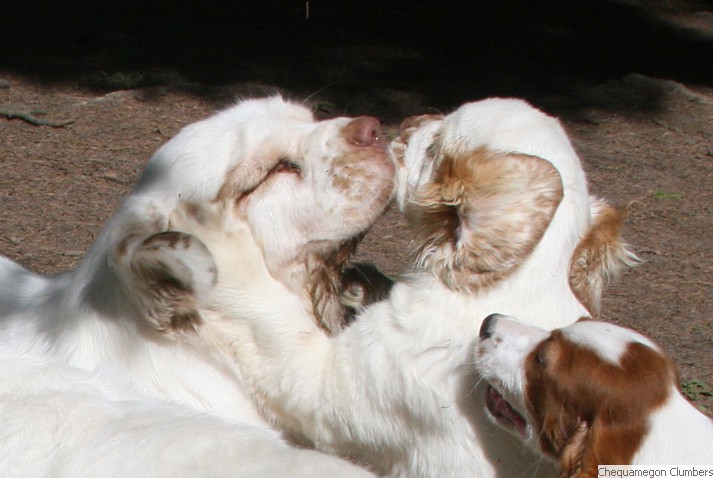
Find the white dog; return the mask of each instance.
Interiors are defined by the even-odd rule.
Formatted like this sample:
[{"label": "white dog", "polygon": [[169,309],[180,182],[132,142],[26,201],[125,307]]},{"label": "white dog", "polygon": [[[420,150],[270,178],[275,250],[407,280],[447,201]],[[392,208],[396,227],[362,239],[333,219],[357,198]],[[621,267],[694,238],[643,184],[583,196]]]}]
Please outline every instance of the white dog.
[{"label": "white dog", "polygon": [[[619,236],[623,215],[602,201],[589,196],[581,163],[559,122],[519,100],[491,99],[466,105],[446,117],[423,117],[404,122],[402,138],[392,147],[401,165],[398,196],[401,206],[415,228],[415,270],[395,284],[388,299],[367,307],[347,329],[330,338],[289,292],[249,251],[250,236],[223,227],[225,212],[195,212],[196,220],[185,214],[178,222],[180,228],[199,236],[216,258],[221,276],[197,332],[229,349],[260,403],[285,431],[324,450],[368,464],[382,474],[407,477],[526,476],[554,474],[554,468],[542,463],[519,442],[489,422],[483,408],[485,385],[468,373],[472,366],[472,352],[482,318],[496,311],[530,317],[534,323],[551,329],[597,313],[604,282],[619,268],[634,262],[635,257],[622,243]],[[220,246],[239,240],[244,244],[240,251]],[[216,220],[199,220],[210,215]]]},{"label": "white dog", "polygon": [[[249,252],[297,300],[298,308],[316,317],[321,327],[340,328],[337,284],[340,262],[355,240],[379,217],[394,191],[395,167],[378,136],[379,121],[368,117],[315,121],[309,109],[275,97],[244,102],[184,129],[151,158],[141,180],[76,269],[54,277],[40,277],[0,257],[0,466],[3,476],[31,477],[36,476],[370,476],[351,464],[320,453],[290,447],[260,414],[239,369],[224,352],[190,331],[204,320],[195,306],[210,295],[218,277],[213,258],[200,241],[180,231],[169,220],[176,210],[192,211],[210,207],[232,211],[223,226],[249,234],[256,246]],[[228,249],[242,247],[238,243],[220,245]]]},{"label": "white dog", "polygon": [[556,460],[560,468],[560,477],[598,477],[597,465],[711,465],[713,461],[713,421],[695,408],[680,392],[677,370],[671,359],[653,342],[635,331],[605,322],[583,320],[552,332],[519,322],[511,317],[493,314],[483,322],[476,354],[476,363],[482,376],[491,383],[486,406],[496,421],[538,451]]}]

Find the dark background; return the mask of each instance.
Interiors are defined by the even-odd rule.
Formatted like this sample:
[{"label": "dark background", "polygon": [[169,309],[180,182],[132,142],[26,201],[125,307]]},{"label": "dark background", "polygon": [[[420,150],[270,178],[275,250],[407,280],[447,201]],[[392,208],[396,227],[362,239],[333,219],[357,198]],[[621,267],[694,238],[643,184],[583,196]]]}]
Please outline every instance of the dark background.
[{"label": "dark background", "polygon": [[[553,95],[566,94],[578,86],[599,84],[632,72],[706,86],[713,82],[713,36],[675,27],[661,18],[691,13],[711,14],[712,1],[539,1],[535,0],[426,2],[390,0],[374,2],[311,0],[307,19],[305,0],[269,2],[214,1],[192,2],[17,1],[5,4],[0,15],[0,68],[46,81],[79,80],[88,88],[109,91],[127,81],[132,88],[177,81],[217,86],[234,82],[258,81],[287,88],[294,94],[306,96],[319,92],[335,98],[368,96],[370,88],[420,94],[423,102],[444,111],[470,99],[491,95],[517,95],[544,102]],[[389,97],[371,100],[390,102]]]}]

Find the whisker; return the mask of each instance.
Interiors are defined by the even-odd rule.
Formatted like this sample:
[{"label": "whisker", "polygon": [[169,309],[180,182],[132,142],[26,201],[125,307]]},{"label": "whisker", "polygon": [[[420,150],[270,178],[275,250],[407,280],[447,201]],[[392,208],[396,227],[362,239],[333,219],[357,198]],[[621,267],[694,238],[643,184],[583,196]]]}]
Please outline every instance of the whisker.
[{"label": "whisker", "polygon": [[332,82],[315,91],[304,99],[302,103],[306,106],[310,100],[314,97],[320,93],[337,84],[337,82]]}]

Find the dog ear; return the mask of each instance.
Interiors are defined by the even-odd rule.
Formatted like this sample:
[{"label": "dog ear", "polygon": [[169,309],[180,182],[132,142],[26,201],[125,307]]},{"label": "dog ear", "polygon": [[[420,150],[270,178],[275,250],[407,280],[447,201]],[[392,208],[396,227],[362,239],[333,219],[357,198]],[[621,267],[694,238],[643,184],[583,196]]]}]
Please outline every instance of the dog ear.
[{"label": "dog ear", "polygon": [[310,296],[314,315],[317,322],[327,333],[336,334],[346,326],[350,318],[346,308],[341,299],[341,280],[342,270],[359,243],[360,238],[355,238],[344,243],[338,248],[327,253],[315,251],[307,255],[306,264]]},{"label": "dog ear", "polygon": [[496,153],[483,147],[469,152],[444,155],[434,174],[433,180],[416,193],[414,202],[406,207],[407,218],[415,226],[417,237],[415,243],[416,263],[436,272],[447,285],[453,289],[475,291],[488,286],[513,272],[534,249],[547,229],[563,196],[563,188],[560,175],[550,162],[538,157],[514,153]]},{"label": "dog ear", "polygon": [[599,316],[602,292],[609,281],[616,277],[624,268],[638,265],[642,261],[628,247],[622,240],[621,234],[627,211],[613,207],[600,198],[590,197],[592,223],[586,234],[579,242],[573,254],[569,274],[570,287],[577,298],[587,309],[591,316],[595,318]]},{"label": "dog ear", "polygon": [[152,327],[167,334],[188,330],[201,323],[201,317],[198,311],[198,303],[209,294],[217,281],[217,269],[212,256],[203,243],[192,235],[174,231],[168,231],[153,235],[142,241],[132,253],[128,264],[132,281],[129,292],[136,297],[141,305],[143,315]]},{"label": "dog ear", "polygon": [[559,455],[560,477],[565,478],[597,478],[598,474],[598,466],[602,464],[613,465],[623,465],[630,464],[646,432],[646,426],[640,423],[623,423],[616,426],[604,425],[598,422],[588,423],[582,420],[577,428],[567,437]]},{"label": "dog ear", "polygon": [[[593,478],[596,476],[596,468],[594,469],[595,475],[589,474],[583,461],[589,438],[589,434],[590,428],[588,422],[580,420],[570,436],[563,437],[559,459],[560,478],[584,478],[590,476]],[[561,431],[563,427],[558,427]]]}]

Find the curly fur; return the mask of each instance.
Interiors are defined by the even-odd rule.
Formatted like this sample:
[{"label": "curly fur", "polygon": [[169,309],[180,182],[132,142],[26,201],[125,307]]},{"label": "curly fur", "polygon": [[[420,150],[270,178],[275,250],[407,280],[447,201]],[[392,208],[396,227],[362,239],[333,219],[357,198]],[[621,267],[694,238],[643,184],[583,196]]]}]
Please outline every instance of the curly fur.
[{"label": "curly fur", "polygon": [[452,289],[475,293],[505,278],[529,256],[544,234],[562,198],[563,190],[559,175],[551,163],[533,156],[497,153],[481,147],[467,153],[444,156],[432,180],[417,192],[407,208],[406,213],[416,232],[415,264],[420,268],[433,271]]}]

